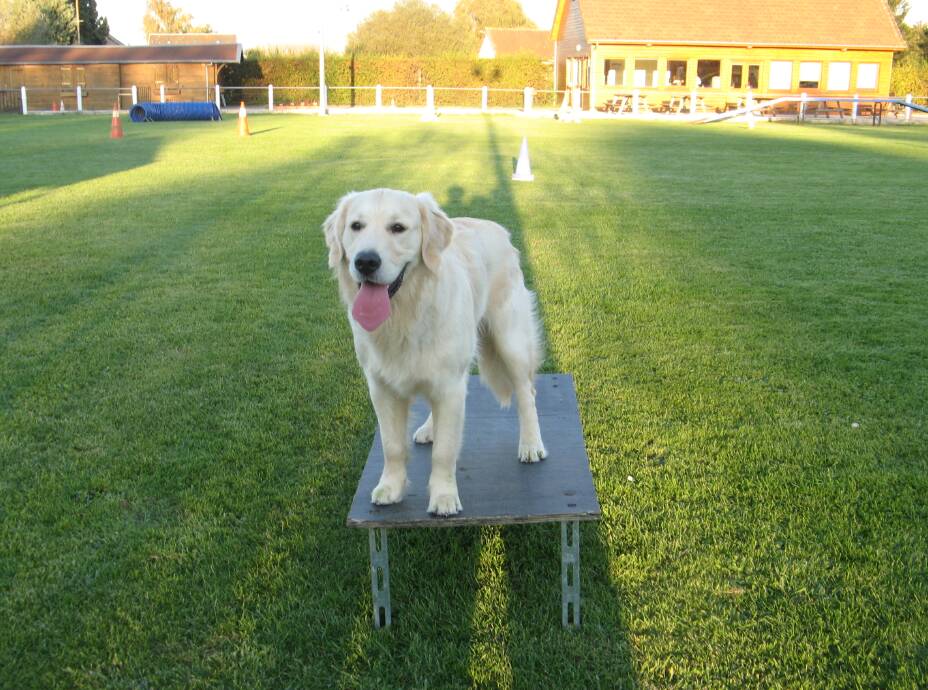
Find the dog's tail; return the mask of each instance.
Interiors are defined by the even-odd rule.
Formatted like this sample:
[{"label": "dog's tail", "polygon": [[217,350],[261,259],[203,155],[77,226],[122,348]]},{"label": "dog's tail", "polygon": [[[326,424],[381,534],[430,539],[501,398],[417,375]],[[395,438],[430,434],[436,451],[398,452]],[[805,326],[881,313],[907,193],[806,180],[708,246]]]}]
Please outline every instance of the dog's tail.
[{"label": "dog's tail", "polygon": [[[494,394],[502,407],[509,407],[514,390],[514,379],[521,382],[524,377],[532,380],[543,359],[543,345],[535,295],[522,286],[519,301],[522,307],[514,312],[517,318],[505,318],[506,328],[501,328],[501,324],[492,322],[482,321],[478,336],[478,364],[481,378]],[[505,355],[501,350],[498,338],[504,338]]]},{"label": "dog's tail", "polygon": [[481,325],[479,333],[478,352],[478,366],[481,379],[493,393],[502,407],[506,408],[510,406],[513,393],[513,385],[506,366],[500,354],[491,331],[485,322]]}]

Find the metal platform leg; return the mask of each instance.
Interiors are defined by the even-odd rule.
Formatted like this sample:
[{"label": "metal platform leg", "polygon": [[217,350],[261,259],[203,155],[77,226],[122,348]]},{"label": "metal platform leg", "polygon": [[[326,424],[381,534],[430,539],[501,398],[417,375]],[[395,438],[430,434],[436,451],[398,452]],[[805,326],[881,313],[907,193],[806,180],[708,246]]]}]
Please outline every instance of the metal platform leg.
[{"label": "metal platform leg", "polygon": [[580,626],[580,544],[579,521],[561,521],[562,566],[561,573],[562,595],[562,624],[565,628],[571,625],[576,627]]},{"label": "metal platform leg", "polygon": [[369,532],[370,555],[371,561],[371,578],[374,628],[391,626],[391,616],[387,530],[383,528],[371,528]]}]

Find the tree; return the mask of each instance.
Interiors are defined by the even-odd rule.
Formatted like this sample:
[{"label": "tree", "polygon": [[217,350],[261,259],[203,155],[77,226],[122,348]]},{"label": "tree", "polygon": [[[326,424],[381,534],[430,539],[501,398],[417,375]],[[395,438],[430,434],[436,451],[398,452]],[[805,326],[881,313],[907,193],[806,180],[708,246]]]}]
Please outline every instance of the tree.
[{"label": "tree", "polygon": [[166,0],[148,0],[146,12],[143,19],[143,28],[147,36],[154,33],[212,33],[212,28],[208,25],[194,25],[192,16],[181,9],[173,6]]},{"label": "tree", "polygon": [[79,16],[80,26],[79,31],[80,43],[85,44],[100,45],[105,44],[109,34],[109,26],[106,18],[98,16],[96,0],[78,0],[79,4]]},{"label": "tree", "polygon": [[399,0],[391,10],[380,10],[369,15],[348,38],[346,52],[351,53],[361,53],[385,55],[415,56],[453,53],[470,53],[475,49],[471,37],[464,26],[455,21],[453,17],[435,5],[428,4],[422,0]]},{"label": "tree", "polygon": [[76,40],[76,26],[73,2],[69,0],[0,0],[0,43],[17,44],[70,44]]},{"label": "tree", "polygon": [[473,36],[480,36],[485,28],[525,28],[536,29],[537,27],[524,13],[522,6],[517,0],[459,0],[454,10],[454,17],[468,27]]}]

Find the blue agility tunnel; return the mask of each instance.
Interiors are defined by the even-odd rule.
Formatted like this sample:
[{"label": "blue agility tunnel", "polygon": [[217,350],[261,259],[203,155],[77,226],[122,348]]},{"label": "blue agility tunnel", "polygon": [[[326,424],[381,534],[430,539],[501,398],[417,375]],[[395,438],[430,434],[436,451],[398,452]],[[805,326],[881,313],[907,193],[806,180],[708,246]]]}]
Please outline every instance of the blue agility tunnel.
[{"label": "blue agility tunnel", "polygon": [[219,108],[212,102],[171,102],[167,103],[143,102],[132,106],[129,112],[130,118],[133,122],[162,121],[222,120]]}]

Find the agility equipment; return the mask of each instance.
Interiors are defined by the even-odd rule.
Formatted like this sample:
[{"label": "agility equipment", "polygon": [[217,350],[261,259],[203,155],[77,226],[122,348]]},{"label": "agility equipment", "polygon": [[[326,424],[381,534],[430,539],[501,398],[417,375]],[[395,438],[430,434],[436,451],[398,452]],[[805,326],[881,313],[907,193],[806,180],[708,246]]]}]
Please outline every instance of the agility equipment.
[{"label": "agility equipment", "polygon": [[222,119],[221,113],[218,107],[212,102],[172,102],[166,103],[142,102],[132,106],[129,112],[130,118],[133,122],[184,121],[197,121],[202,120],[217,121]]},{"label": "agility equipment", "polygon": [[[431,445],[413,444],[407,466],[409,484],[407,494],[401,503],[384,506],[371,504],[371,492],[378,482],[385,462],[381,437],[378,431],[357,488],[347,520],[347,526],[369,530],[374,628],[392,625],[387,528],[457,527],[560,522],[561,556],[562,626],[580,626],[580,521],[599,520],[601,512],[586,453],[573,379],[568,373],[536,376],[536,404],[548,458],[532,464],[518,461],[519,425],[515,409],[501,409],[490,391],[480,384],[477,376],[469,377],[463,443],[455,474],[463,510],[453,516],[437,517],[428,514],[428,482],[431,465]],[[430,411],[424,400],[417,400],[410,409],[411,429],[423,424]]]},{"label": "agility equipment", "polygon": [[529,182],[535,180],[531,170],[528,148],[527,137],[523,137],[521,145],[520,152],[515,172],[511,179],[515,181],[525,181]]},{"label": "agility equipment", "polygon": [[247,117],[247,111],[245,107],[244,101],[241,101],[238,116],[238,130],[239,136],[250,136],[250,132]]},{"label": "agility equipment", "polygon": [[111,129],[110,139],[119,139],[123,138],[123,130],[119,114],[118,101],[114,103],[112,114]]}]

